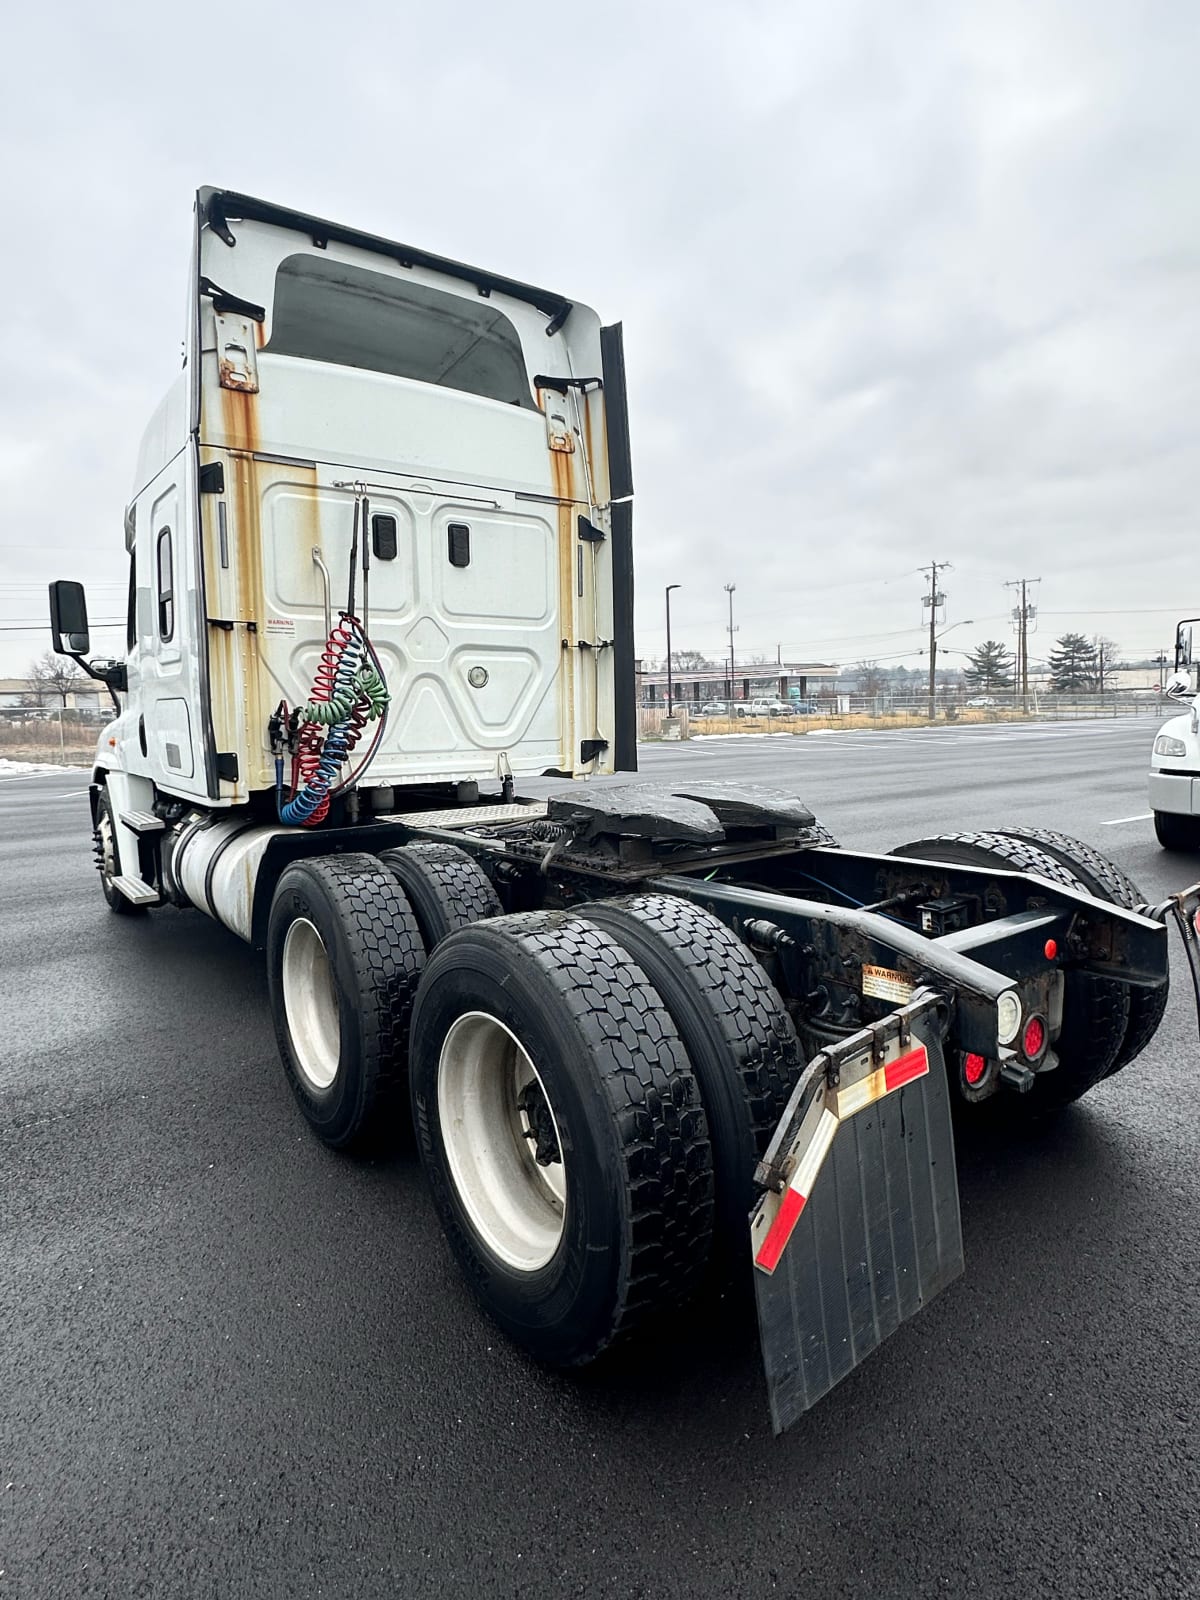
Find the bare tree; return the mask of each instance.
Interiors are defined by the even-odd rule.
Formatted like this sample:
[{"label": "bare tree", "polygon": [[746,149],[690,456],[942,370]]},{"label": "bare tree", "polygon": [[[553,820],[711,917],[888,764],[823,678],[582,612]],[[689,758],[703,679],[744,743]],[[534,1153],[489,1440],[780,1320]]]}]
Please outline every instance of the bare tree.
[{"label": "bare tree", "polygon": [[48,650],[41,657],[30,664],[28,671],[29,686],[40,705],[57,702],[65,710],[68,695],[85,681],[85,675],[75,662]]},{"label": "bare tree", "polygon": [[1119,653],[1119,645],[1109,637],[1097,635],[1092,638],[1091,642],[1095,650],[1095,669],[1096,687],[1102,694],[1106,687],[1106,682],[1113,672],[1117,664]]},{"label": "bare tree", "polygon": [[884,673],[880,670],[875,660],[862,660],[857,663],[856,670],[858,674],[859,692],[866,696],[875,696],[883,691],[886,681]]},{"label": "bare tree", "polygon": [[701,651],[686,649],[672,651],[671,657],[673,668],[676,672],[683,672],[711,668],[714,664]]}]

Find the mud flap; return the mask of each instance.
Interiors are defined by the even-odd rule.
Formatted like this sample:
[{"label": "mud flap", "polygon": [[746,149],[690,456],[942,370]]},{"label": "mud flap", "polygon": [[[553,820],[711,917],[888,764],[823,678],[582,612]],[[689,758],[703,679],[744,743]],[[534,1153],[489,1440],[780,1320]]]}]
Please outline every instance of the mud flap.
[{"label": "mud flap", "polygon": [[964,1270],[949,1091],[941,1044],[942,1026],[938,998],[921,993],[906,1007],[817,1056],[803,1075],[756,1176],[769,1188],[750,1216],[761,1344],[774,1429],[781,1433]]}]

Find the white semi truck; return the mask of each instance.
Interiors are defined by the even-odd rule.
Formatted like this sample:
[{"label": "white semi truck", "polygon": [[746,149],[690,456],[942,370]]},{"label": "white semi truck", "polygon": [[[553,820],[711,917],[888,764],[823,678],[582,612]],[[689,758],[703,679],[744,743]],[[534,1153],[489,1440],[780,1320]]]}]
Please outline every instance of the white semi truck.
[{"label": "white semi truck", "polygon": [[1200,851],[1200,662],[1194,660],[1193,637],[1200,618],[1181,620],[1176,629],[1175,671],[1165,690],[1170,698],[1188,705],[1187,711],[1171,718],[1160,729],[1152,749],[1149,792],[1157,838],[1164,848],[1174,851]]},{"label": "white semi truck", "polygon": [[97,868],[113,914],[194,906],[264,953],[285,1078],[315,1135],[337,1149],[385,1138],[409,1115],[446,1235],[480,1303],[512,1337],[547,1362],[581,1365],[702,1286],[754,1278],[774,1424],[787,1426],[963,1268],[951,1116],[1031,1115],[1070,1102],[1138,1057],[1159,1025],[1168,992],[1167,918],[1173,912],[1195,957],[1200,886],[1156,907],[1089,847],[1052,832],[939,833],[880,856],[842,850],[795,795],[733,783],[580,783],[539,804],[517,790],[536,774],[596,780],[636,768],[630,463],[621,332],[564,296],[225,190],[198,192],[184,365],[146,431],[125,523],[130,595],[124,659],[90,662],[86,604],[78,583],[51,586],[53,642],[111,688],[117,714],[100,736],[90,790]]}]

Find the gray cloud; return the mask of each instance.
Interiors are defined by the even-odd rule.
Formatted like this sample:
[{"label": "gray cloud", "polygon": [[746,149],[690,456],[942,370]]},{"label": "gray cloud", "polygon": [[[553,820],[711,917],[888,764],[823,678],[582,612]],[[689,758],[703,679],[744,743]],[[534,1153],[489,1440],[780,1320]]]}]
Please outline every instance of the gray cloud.
[{"label": "gray cloud", "polygon": [[[721,650],[726,581],[736,581],[739,645],[847,660],[919,649],[921,567],[932,555],[953,560],[948,619],[977,618],[960,640],[1004,635],[1005,578],[1040,574],[1044,645],[1067,626],[1108,633],[1139,654],[1164,642],[1191,569],[1200,399],[1200,122],[1195,111],[1200,15],[1186,0],[994,6],[757,3],[733,8],[618,3],[598,12],[364,4],[336,13],[301,0],[287,9],[214,5],[192,21],[150,5],[45,8],[12,20],[0,130],[5,158],[4,381],[0,388],[0,618],[40,617],[49,577],[83,577],[96,617],[118,615],[123,589],[120,529],[140,429],[179,358],[192,192],[200,182],[225,183],[559,288],[626,322],[638,491],[639,643],[647,654],[662,651],[662,585],[682,581],[673,612],[678,643]],[[1,632],[0,672],[18,671],[46,638]]]}]

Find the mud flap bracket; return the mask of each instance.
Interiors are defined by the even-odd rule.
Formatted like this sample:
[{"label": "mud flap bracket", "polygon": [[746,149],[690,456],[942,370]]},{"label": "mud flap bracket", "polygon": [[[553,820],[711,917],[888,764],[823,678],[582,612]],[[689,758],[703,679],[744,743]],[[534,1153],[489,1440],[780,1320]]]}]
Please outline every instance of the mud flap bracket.
[{"label": "mud flap bracket", "polygon": [[1155,907],[1146,906],[1138,908],[1145,914],[1164,923],[1168,913],[1173,917],[1182,939],[1195,994],[1198,1023],[1200,1027],[1200,881],[1187,889],[1173,895]]}]

